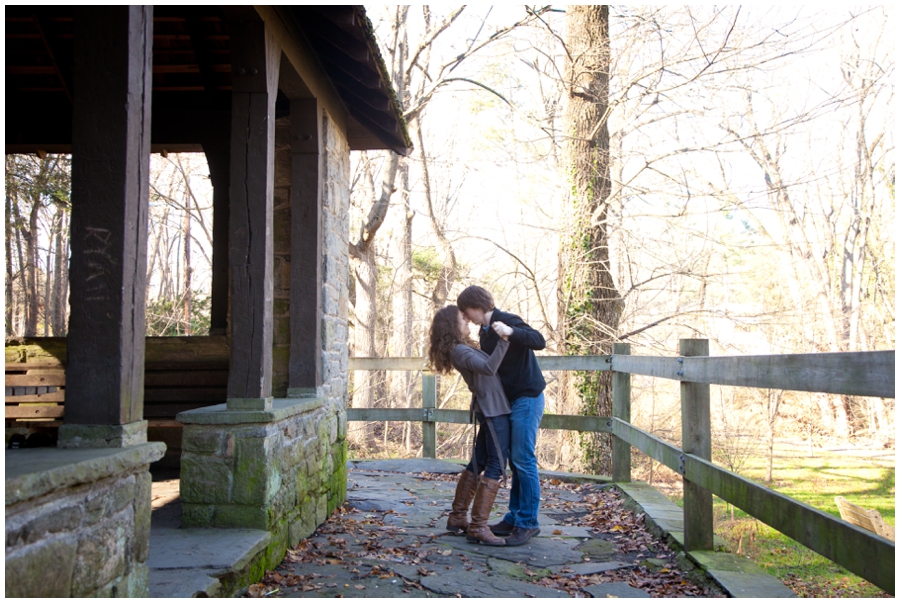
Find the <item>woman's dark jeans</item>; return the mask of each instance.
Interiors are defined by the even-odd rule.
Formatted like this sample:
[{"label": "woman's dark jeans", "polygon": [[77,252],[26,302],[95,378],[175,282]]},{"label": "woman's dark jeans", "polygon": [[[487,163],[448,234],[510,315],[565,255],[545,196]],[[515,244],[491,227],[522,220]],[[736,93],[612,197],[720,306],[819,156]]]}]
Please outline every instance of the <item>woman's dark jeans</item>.
[{"label": "woman's dark jeans", "polygon": [[[483,471],[486,478],[499,480],[504,472],[509,457],[510,447],[510,414],[487,418],[482,415],[475,413],[479,424],[479,431],[476,439],[474,459],[479,472]],[[486,421],[490,421],[497,438],[497,443],[495,444],[491,430]],[[466,469],[477,474],[471,460]]]}]

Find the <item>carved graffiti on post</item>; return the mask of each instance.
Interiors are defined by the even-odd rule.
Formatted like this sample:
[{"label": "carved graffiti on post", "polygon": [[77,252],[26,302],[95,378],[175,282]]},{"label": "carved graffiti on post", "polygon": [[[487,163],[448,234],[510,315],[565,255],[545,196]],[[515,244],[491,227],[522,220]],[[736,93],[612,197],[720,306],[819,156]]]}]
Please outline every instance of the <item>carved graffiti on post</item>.
[{"label": "carved graffiti on post", "polygon": [[86,227],[84,254],[87,258],[87,273],[85,295],[85,300],[92,301],[105,301],[110,299],[110,288],[109,279],[114,267],[114,261],[110,253],[111,241],[111,233],[108,229],[93,227]]}]

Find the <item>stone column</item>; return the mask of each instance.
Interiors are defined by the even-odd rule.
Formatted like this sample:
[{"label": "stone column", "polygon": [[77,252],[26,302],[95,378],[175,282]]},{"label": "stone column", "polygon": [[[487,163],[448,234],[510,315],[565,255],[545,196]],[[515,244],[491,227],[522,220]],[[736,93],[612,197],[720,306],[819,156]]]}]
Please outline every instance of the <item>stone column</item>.
[{"label": "stone column", "polygon": [[74,23],[74,77],[77,84],[73,101],[71,283],[65,425],[59,429],[60,447],[122,447],[146,442],[146,423],[143,418],[146,264],[150,137],[150,117],[153,7],[149,6],[124,6],[116,7],[78,7]]}]

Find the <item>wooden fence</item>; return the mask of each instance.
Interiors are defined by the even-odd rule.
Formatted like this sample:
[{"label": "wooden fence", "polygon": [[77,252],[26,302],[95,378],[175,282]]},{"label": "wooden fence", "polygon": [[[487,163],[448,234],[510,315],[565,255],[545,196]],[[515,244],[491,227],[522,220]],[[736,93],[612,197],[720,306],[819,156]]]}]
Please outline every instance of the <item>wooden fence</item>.
[{"label": "wooden fence", "polygon": [[[683,475],[685,547],[689,550],[710,550],[713,546],[713,518],[712,495],[716,495],[791,538],[890,593],[894,593],[894,543],[711,463],[710,384],[889,398],[895,398],[895,351],[719,357],[709,357],[708,340],[681,339],[678,357],[631,357],[629,344],[616,344],[611,356],[537,357],[542,370],[613,371],[613,417],[591,417],[544,414],[540,428],[609,433],[613,435],[613,481],[631,481],[631,446]],[[422,371],[422,408],[389,409],[348,409],[348,421],[408,421],[423,422],[423,457],[435,458],[435,423],[469,423],[468,411],[436,409],[436,382],[422,358],[350,358],[349,369],[359,371],[387,370]],[[681,382],[682,420],[682,449],[630,425],[631,374],[674,380]]]}]

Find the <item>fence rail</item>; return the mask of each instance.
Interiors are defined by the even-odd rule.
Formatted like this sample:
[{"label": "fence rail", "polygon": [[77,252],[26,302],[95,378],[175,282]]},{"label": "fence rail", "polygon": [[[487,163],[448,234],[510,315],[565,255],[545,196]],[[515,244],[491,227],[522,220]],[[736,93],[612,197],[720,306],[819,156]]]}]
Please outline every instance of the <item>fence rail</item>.
[{"label": "fence rail", "polygon": [[[894,543],[711,463],[709,392],[710,384],[889,398],[895,398],[895,351],[843,353],[710,357],[707,340],[682,340],[678,357],[651,357],[631,356],[628,344],[617,344],[610,356],[538,356],[541,370],[613,371],[613,417],[592,417],[544,414],[540,428],[613,434],[613,481],[630,481],[631,446],[681,474],[685,485],[684,510],[685,546],[689,551],[712,548],[712,494],[717,496],[891,594],[895,593]],[[349,369],[359,371],[386,370],[423,371],[423,407],[395,409],[348,409],[348,421],[421,421],[423,425],[423,457],[435,458],[435,423],[469,423],[468,411],[435,408],[437,397],[435,377],[428,372],[425,358],[408,358],[349,358]],[[664,441],[630,424],[631,374],[681,381],[683,449]]]}]

